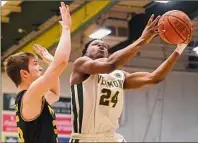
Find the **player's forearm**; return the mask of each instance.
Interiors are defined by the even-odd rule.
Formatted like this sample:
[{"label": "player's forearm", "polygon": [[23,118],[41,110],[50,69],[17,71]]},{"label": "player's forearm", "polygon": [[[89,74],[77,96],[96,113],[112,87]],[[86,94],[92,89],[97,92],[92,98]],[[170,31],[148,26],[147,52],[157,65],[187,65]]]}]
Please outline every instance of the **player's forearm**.
[{"label": "player's forearm", "polygon": [[71,49],[71,44],[70,29],[68,28],[63,28],[60,40],[55,53],[54,58],[52,62],[46,71],[44,75],[45,82],[49,82],[49,88],[52,85],[54,80],[59,77],[66,67],[68,63]]},{"label": "player's forearm", "polygon": [[68,62],[69,60],[70,53],[71,49],[71,40],[70,29],[68,28],[63,28],[62,31],[61,37],[56,50],[54,57],[54,62],[57,64],[62,61]]},{"label": "player's forearm", "polygon": [[173,68],[174,67],[182,52],[178,52],[178,50],[181,51],[181,49],[177,48],[169,57],[166,61],[165,61],[152,73],[153,77],[154,80],[159,81],[163,80]]},{"label": "player's forearm", "polygon": [[125,48],[114,53],[108,58],[108,60],[111,64],[112,62],[116,68],[123,66],[124,64],[128,62],[128,60],[136,55],[139,50],[141,46],[145,44],[145,41],[144,40],[140,38],[141,39],[136,40],[133,44],[131,44]]}]

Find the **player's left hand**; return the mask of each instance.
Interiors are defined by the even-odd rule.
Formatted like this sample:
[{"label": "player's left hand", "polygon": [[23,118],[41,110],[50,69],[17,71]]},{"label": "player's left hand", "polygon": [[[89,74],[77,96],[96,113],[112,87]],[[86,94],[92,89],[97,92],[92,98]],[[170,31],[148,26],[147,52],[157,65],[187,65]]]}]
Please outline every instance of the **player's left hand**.
[{"label": "player's left hand", "polygon": [[70,29],[72,25],[72,22],[70,12],[69,7],[67,4],[66,6],[64,2],[61,2],[61,6],[59,7],[61,15],[62,21],[59,21],[59,22],[63,28],[69,28]]},{"label": "player's left hand", "polygon": [[158,33],[158,28],[157,24],[161,16],[156,16],[158,17],[154,19],[154,15],[153,13],[149,20],[143,32],[142,33],[142,34],[140,38],[144,40],[146,44],[150,43],[153,38],[157,35],[158,35],[159,31]]},{"label": "player's left hand", "polygon": [[34,44],[33,47],[33,48],[38,55],[42,58],[45,63],[50,64],[52,62],[53,58],[53,57],[47,50],[47,49],[38,44]]}]

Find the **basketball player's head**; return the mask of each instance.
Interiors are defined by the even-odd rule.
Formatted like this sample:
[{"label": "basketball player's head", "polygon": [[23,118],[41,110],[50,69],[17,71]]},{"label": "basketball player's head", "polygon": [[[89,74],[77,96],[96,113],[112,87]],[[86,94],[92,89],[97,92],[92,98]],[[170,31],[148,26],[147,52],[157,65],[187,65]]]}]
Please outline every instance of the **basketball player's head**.
[{"label": "basketball player's head", "polygon": [[91,40],[86,43],[82,52],[83,56],[85,55],[93,59],[103,58],[108,57],[108,45],[105,44],[103,40],[99,39],[93,39]]},{"label": "basketball player's head", "polygon": [[22,53],[19,53],[12,55],[6,59],[4,63],[5,69],[5,71],[12,81],[14,82],[17,87],[21,84],[27,84],[29,85],[35,80],[39,77],[41,76],[42,72],[42,67],[38,64],[38,60],[36,56],[34,54],[25,52],[20,52]]}]

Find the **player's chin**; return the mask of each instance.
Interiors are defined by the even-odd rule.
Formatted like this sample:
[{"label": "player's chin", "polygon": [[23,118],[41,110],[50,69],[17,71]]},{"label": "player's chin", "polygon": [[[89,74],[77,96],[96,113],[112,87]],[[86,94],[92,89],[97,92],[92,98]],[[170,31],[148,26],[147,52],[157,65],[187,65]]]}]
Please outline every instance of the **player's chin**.
[{"label": "player's chin", "polygon": [[106,58],[106,53],[104,52],[102,52],[98,54],[98,58]]},{"label": "player's chin", "polygon": [[104,58],[108,58],[108,54],[107,52],[104,56]]},{"label": "player's chin", "polygon": [[37,80],[40,76],[38,75],[33,77],[33,81]]},{"label": "player's chin", "polygon": [[106,58],[104,57],[106,56],[101,54],[96,57],[98,58]]},{"label": "player's chin", "polygon": [[43,74],[44,73],[40,72],[37,74],[37,78],[41,77]]}]

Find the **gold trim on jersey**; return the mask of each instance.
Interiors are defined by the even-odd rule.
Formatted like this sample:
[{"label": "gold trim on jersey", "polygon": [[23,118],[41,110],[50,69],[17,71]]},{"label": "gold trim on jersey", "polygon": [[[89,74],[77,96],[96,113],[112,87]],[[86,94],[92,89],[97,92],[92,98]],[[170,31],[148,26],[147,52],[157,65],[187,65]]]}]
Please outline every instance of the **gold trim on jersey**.
[{"label": "gold trim on jersey", "polygon": [[20,142],[24,142],[23,133],[23,132],[18,126],[17,129],[19,136],[19,140]]},{"label": "gold trim on jersey", "polygon": [[16,122],[19,122],[19,117],[20,116],[16,115]]},{"label": "gold trim on jersey", "polygon": [[18,112],[18,104],[15,104],[15,111]]},{"label": "gold trim on jersey", "polygon": [[48,109],[49,109],[51,115],[53,116],[54,114],[54,110],[50,107],[52,106],[48,105]]},{"label": "gold trim on jersey", "polygon": [[53,120],[52,122],[53,126],[56,126],[56,120]]}]

